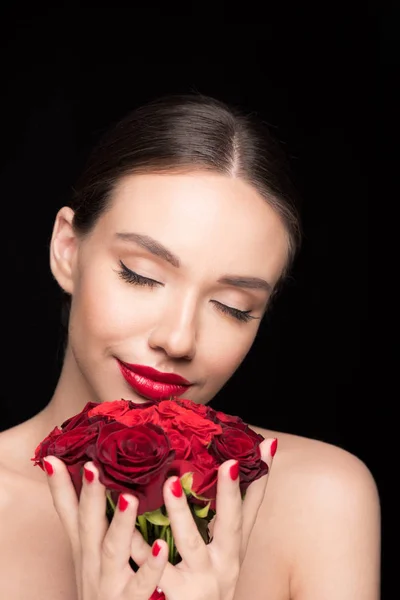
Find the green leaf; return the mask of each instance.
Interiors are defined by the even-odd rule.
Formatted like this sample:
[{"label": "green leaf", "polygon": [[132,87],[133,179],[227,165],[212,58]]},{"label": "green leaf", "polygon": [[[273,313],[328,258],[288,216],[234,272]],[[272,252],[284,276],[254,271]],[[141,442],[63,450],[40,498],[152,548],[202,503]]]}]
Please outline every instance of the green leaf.
[{"label": "green leaf", "polygon": [[193,494],[192,490],[193,480],[193,473],[191,472],[186,472],[188,473],[184,473],[184,474],[180,479],[182,487],[186,495]]},{"label": "green leaf", "polygon": [[187,496],[191,495],[192,496],[199,500],[205,501],[207,502],[211,500],[210,498],[204,497],[199,495],[194,492],[192,488],[193,484],[193,472],[188,472],[183,474],[180,479],[182,487],[184,491]]},{"label": "green leaf", "polygon": [[168,526],[170,523],[169,518],[161,512],[161,508],[151,512],[147,512],[143,515],[146,519],[146,520],[155,525],[162,526]]},{"label": "green leaf", "polygon": [[193,508],[195,513],[197,517],[202,518],[206,518],[208,514],[209,509],[211,502],[207,502],[209,503],[206,506],[202,507],[197,505],[193,505]]},{"label": "green leaf", "polygon": [[206,501],[206,502],[211,501],[211,499],[203,496],[201,496],[197,494],[192,490],[191,493],[192,496],[199,500]]},{"label": "green leaf", "polygon": [[150,541],[149,540],[148,535],[147,521],[144,515],[138,515],[137,520],[138,526],[142,534],[142,535],[146,542]]}]

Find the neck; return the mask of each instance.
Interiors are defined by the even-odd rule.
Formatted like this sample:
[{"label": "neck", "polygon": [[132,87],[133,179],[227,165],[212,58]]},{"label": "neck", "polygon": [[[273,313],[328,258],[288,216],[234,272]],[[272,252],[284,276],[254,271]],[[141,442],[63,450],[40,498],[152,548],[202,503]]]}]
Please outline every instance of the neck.
[{"label": "neck", "polygon": [[65,420],[81,411],[88,401],[99,401],[91,396],[90,392],[85,380],[79,370],[71,350],[67,348],[62,370],[54,393],[49,403],[37,414],[22,425],[31,431],[31,440],[33,444],[37,444],[45,438],[55,426],[60,426]]},{"label": "neck", "polygon": [[36,447],[56,426],[60,426],[66,419],[81,411],[88,401],[99,401],[91,396],[89,389],[82,375],[70,349],[67,349],[61,373],[53,396],[48,404],[37,414],[26,421],[3,433],[0,442],[0,453],[4,456],[13,455],[13,470],[30,478],[40,481],[44,481],[42,471],[38,468],[33,469],[30,459],[33,455]]},{"label": "neck", "polygon": [[88,401],[98,402],[99,400],[93,397],[85,380],[81,373],[70,348],[71,347],[67,347],[62,370],[55,390],[51,400],[47,406],[37,415],[46,426],[50,430],[56,426],[60,426],[66,419],[81,411]]}]

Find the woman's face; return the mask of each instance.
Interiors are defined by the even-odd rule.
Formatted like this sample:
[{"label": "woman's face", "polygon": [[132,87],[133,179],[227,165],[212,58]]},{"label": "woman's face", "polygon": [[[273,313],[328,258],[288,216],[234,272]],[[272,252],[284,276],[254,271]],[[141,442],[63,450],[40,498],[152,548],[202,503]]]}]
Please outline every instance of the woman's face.
[{"label": "woman's face", "polygon": [[[60,277],[57,257],[52,264],[53,272],[60,283],[72,295],[69,341],[66,359],[69,375],[85,393],[84,401],[102,402],[123,398],[136,401],[180,395],[199,403],[206,403],[212,399],[239,366],[253,343],[272,290],[286,264],[288,249],[287,233],[279,217],[253,187],[241,180],[217,174],[196,171],[186,174],[149,174],[128,176],[119,183],[108,210],[104,212],[90,234],[81,238],[74,238],[68,219],[62,219],[63,209],[59,212],[52,240],[53,254],[69,262],[70,274]],[[191,385],[172,388],[165,377],[142,371],[141,367],[150,367],[164,373],[180,374]],[[155,379],[165,380],[156,384]]]}]

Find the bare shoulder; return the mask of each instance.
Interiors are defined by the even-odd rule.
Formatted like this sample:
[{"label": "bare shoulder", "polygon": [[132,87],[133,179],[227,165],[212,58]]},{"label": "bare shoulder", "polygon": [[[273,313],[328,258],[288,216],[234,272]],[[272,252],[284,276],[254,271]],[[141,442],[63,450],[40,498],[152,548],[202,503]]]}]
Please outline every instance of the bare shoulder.
[{"label": "bare shoulder", "polygon": [[333,495],[344,494],[349,501],[349,491],[361,491],[364,498],[372,497],[377,500],[377,488],[373,475],[365,463],[355,455],[337,446],[317,440],[286,433],[266,430],[255,426],[250,427],[265,437],[275,436],[278,440],[278,450],[274,460],[273,471],[273,479],[279,480],[280,485],[291,486],[298,483],[298,478],[311,484],[311,488],[302,487],[302,492],[307,496],[314,494],[326,494],[331,499]]},{"label": "bare shoulder", "polygon": [[[10,600],[52,598],[70,600],[76,597],[72,559],[68,540],[53,505],[46,479],[41,470],[30,462],[32,451],[32,440],[27,427],[18,426],[0,433],[0,597]],[[49,563],[53,566],[49,573]]]},{"label": "bare shoulder", "polygon": [[16,428],[11,429],[0,432],[0,511],[4,509],[9,508],[9,504],[17,488],[20,477],[13,467],[13,461],[15,446],[14,441]]},{"label": "bare shoulder", "polygon": [[15,489],[16,483],[16,479],[10,470],[0,463],[0,520],[4,522],[1,516],[7,514],[11,507]]},{"label": "bare shoulder", "polygon": [[[265,437],[275,436],[278,440],[278,448],[274,460],[268,484],[268,491],[277,496],[291,515],[305,506],[314,511],[315,516],[320,512],[328,516],[327,509],[336,513],[343,511],[360,511],[364,508],[369,512],[374,511],[378,516],[380,508],[379,496],[375,480],[370,470],[362,460],[353,454],[337,446],[317,440],[280,432],[273,432],[251,426]],[[307,528],[311,522],[306,523]]]},{"label": "bare shoulder", "polygon": [[290,434],[264,430],[251,426],[265,437],[277,437],[278,447],[271,470],[263,505],[259,511],[258,526],[260,531],[267,525],[274,529],[273,536],[275,543],[279,545],[282,559],[286,564],[292,599],[298,600],[320,598],[348,598],[361,597],[375,600],[379,595],[380,551],[380,501],[377,486],[371,471],[362,460],[350,452],[331,444]]},{"label": "bare shoulder", "polygon": [[1,525],[0,547],[7,531],[11,532],[20,523],[24,521],[24,515],[28,515],[30,511],[39,509],[39,514],[41,514],[47,502],[42,499],[47,499],[49,494],[46,480],[39,468],[33,466],[31,459],[32,454],[30,437],[25,426],[21,424],[0,433],[0,519]]}]

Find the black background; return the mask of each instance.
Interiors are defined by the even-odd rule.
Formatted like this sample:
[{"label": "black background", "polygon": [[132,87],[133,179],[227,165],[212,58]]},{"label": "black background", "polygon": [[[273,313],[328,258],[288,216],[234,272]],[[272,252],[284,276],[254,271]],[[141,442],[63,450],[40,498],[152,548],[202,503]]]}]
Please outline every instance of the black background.
[{"label": "black background", "polygon": [[[379,16],[373,5],[334,10],[325,6],[321,12],[281,5],[280,15],[268,8],[265,18],[242,7],[228,16],[217,4],[203,10],[186,7],[162,11],[150,5],[135,13],[114,3],[112,8],[76,8],[70,3],[67,8],[11,10],[2,19],[1,83],[2,87],[2,155],[1,169],[3,348],[6,352],[0,396],[0,430],[31,417],[49,401],[58,375],[60,360],[59,293],[48,268],[48,244],[56,211],[63,205],[86,154],[105,127],[142,102],[164,93],[199,91],[259,113],[287,147],[295,182],[303,200],[304,244],[290,282],[270,312],[251,351],[241,368],[214,401],[214,405],[258,425],[320,439],[352,451],[368,465],[377,482],[384,512],[387,490],[382,434],[393,397],[380,392],[385,350],[375,341],[376,307],[370,309],[369,259],[377,254],[376,231],[369,241],[368,204],[375,188],[376,168],[385,152],[388,158],[391,135],[387,130],[389,97],[398,58],[394,53],[395,28],[388,12]],[[268,383],[268,392],[260,392],[260,379]]]}]

